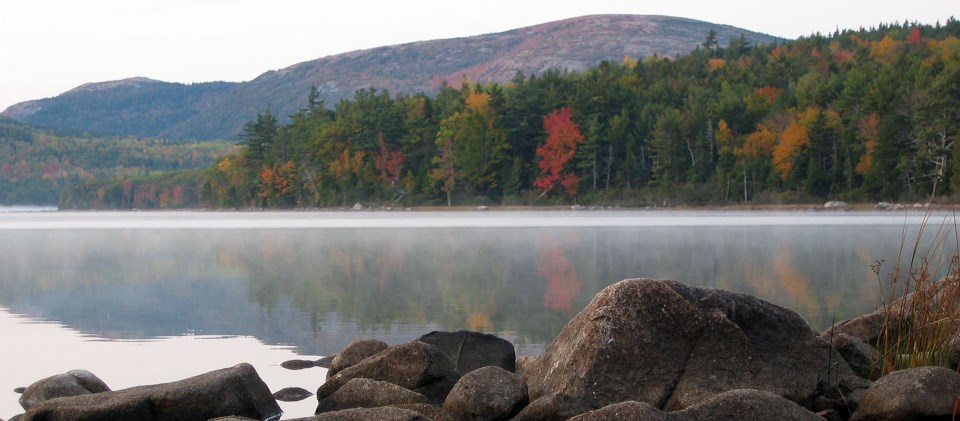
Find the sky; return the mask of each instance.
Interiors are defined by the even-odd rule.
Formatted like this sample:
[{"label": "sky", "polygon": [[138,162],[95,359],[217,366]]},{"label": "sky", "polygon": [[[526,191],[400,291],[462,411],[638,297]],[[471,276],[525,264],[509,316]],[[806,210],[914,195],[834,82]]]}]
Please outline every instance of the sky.
[{"label": "sky", "polygon": [[441,0],[0,0],[0,111],[17,102],[55,96],[82,84],[142,76],[170,82],[248,81],[265,72],[325,56],[357,50],[416,41],[460,37],[499,32],[520,27],[591,14],[628,14],[677,16],[730,25],[786,38],[898,22],[944,23],[951,15],[960,18],[960,4],[955,0],[873,1],[827,0],[784,1],[756,0],[700,1],[684,0],[489,0],[468,2]]}]

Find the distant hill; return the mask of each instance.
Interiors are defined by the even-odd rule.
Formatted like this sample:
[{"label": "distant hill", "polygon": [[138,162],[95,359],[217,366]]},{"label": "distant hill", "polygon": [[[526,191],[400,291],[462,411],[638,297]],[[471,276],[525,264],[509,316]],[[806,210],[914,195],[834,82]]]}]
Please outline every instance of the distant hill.
[{"label": "distant hill", "polygon": [[357,90],[374,87],[395,93],[434,92],[445,82],[456,85],[465,79],[480,82],[504,82],[514,77],[518,71],[526,75],[539,74],[551,69],[577,71],[584,70],[604,60],[620,61],[626,56],[640,58],[652,55],[675,56],[689,53],[705,40],[710,30],[715,31],[720,44],[742,36],[752,44],[777,42],[778,38],[729,26],[675,17],[626,15],[595,15],[564,20],[499,33],[452,39],[425,41],[351,52],[330,56],[265,73],[250,82],[236,83],[218,82],[186,85],[141,78],[86,84],[53,98],[25,102],[9,107],[2,115],[39,126],[98,134],[129,135],[175,139],[235,139],[244,123],[268,106],[279,116],[289,115],[304,107],[311,87],[316,86],[329,107],[342,98],[351,98]]}]

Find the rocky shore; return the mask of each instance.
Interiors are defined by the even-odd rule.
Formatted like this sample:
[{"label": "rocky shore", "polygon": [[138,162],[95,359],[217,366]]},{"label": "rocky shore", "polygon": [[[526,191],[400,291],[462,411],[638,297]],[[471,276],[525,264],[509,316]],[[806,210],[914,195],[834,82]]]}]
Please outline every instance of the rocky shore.
[{"label": "rocky shore", "polygon": [[[923,367],[900,370],[881,377],[875,367],[878,352],[874,347],[888,313],[881,311],[838,323],[821,334],[813,331],[797,313],[752,296],[669,281],[631,278],[605,288],[574,318],[540,356],[516,358],[513,345],[500,337],[477,332],[435,332],[393,347],[372,338],[356,341],[334,356],[318,361],[290,361],[283,366],[293,369],[329,368],[315,393],[299,389],[285,389],[271,393],[251,365],[243,364],[172,383],[112,391],[92,373],[76,370],[41,380],[23,390],[20,402],[26,412],[10,420],[278,420],[282,414],[276,400],[317,399],[316,415],[298,420],[504,420],[527,421],[568,420],[767,420],[894,420],[951,418],[960,399],[960,376],[955,369],[960,357],[960,337],[952,340],[950,367]],[[937,293],[930,305],[960,309],[956,294]],[[940,292],[957,288],[958,280],[944,279],[932,286]]]}]

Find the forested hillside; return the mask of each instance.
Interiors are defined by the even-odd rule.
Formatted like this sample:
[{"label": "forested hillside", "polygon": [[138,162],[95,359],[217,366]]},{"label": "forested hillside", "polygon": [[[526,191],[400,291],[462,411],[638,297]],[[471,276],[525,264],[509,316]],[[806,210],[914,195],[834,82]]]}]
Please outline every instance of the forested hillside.
[{"label": "forested hillside", "polygon": [[[693,53],[680,57],[626,58],[574,73],[517,74],[510,83],[445,86],[436,94],[394,95],[382,90],[364,90],[328,109],[314,90],[304,108],[283,125],[268,108],[246,124],[241,138],[245,148],[182,184],[202,207],[336,207],[361,202],[381,205],[578,203],[613,205],[657,205],[807,202],[825,200],[918,200],[960,193],[960,22],[952,18],[942,25],[922,26],[907,23],[807,37],[790,43],[753,45],[740,37],[724,45],[711,33]],[[90,184],[72,194],[68,207],[124,207],[127,202],[123,187],[118,182]]]},{"label": "forested hillside", "polygon": [[[79,191],[74,187],[108,179],[127,191],[128,200],[122,203],[122,207],[148,207],[179,206],[197,202],[199,197],[185,198],[183,187],[177,187],[189,173],[180,170],[208,167],[225,155],[236,150],[234,145],[222,142],[174,142],[158,140],[127,138],[95,138],[57,135],[0,117],[0,205],[32,204],[37,205],[55,205],[62,201],[72,203],[69,193]],[[132,190],[135,180],[149,178],[151,183],[143,185],[144,190]],[[169,179],[169,185],[163,185],[161,174],[163,179]]]},{"label": "forested hillside", "polygon": [[3,115],[38,126],[102,135],[150,137],[181,140],[236,139],[246,121],[269,104],[283,123],[304,104],[311,86],[320,87],[320,95],[329,105],[350,98],[357,90],[372,87],[407,94],[423,92],[433,95],[445,80],[458,85],[464,79],[486,83],[508,81],[517,70],[529,74],[540,74],[550,69],[583,71],[603,60],[619,60],[625,55],[644,57],[655,54],[672,57],[690,53],[709,31],[715,31],[720,42],[741,36],[752,42],[773,42],[778,38],[729,26],[675,17],[627,15],[598,15],[579,17],[497,33],[451,39],[431,40],[342,53],[269,71],[250,81],[238,83],[203,83],[186,85],[139,78],[87,84],[56,97],[19,103],[3,111]]}]

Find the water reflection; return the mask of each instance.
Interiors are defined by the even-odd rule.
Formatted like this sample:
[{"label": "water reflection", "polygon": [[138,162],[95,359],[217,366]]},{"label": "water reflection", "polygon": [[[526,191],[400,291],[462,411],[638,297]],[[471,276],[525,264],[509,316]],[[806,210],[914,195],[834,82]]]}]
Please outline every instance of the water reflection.
[{"label": "water reflection", "polygon": [[357,337],[375,336],[396,344],[436,329],[475,329],[495,332],[516,341],[522,354],[538,352],[601,288],[624,278],[645,277],[682,280],[694,284],[754,294],[802,313],[816,329],[875,307],[880,297],[870,264],[881,257],[891,260],[897,255],[903,226],[891,223],[885,225],[687,226],[453,228],[317,228],[295,229],[52,229],[0,231],[0,304],[18,313],[51,320],[102,338],[146,338],[190,334],[251,335],[271,344],[290,344],[305,353],[324,355],[335,352]]}]

